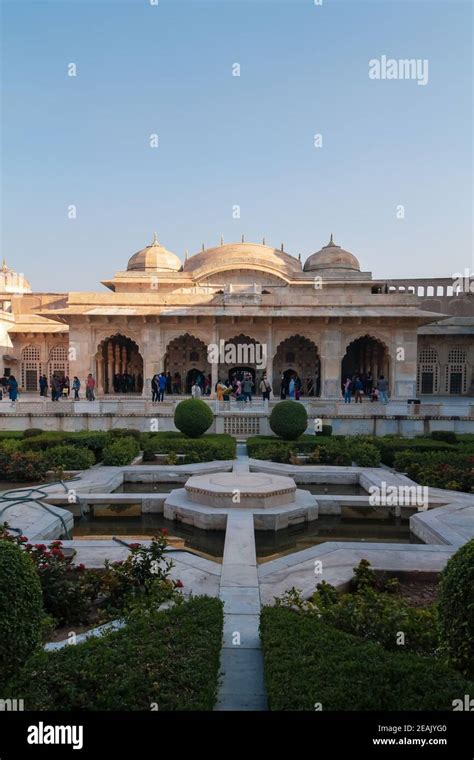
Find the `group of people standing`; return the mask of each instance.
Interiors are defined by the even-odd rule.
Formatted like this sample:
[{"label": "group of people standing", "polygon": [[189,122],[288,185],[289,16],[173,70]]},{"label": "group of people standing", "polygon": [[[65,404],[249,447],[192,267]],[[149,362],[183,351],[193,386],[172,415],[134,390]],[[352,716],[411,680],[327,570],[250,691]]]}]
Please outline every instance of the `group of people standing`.
[{"label": "group of people standing", "polygon": [[[50,386],[51,398],[52,401],[59,401],[61,397],[69,398],[72,390],[74,394],[73,400],[80,401],[80,395],[81,383],[78,377],[74,376],[71,384],[69,377],[53,373]],[[89,372],[86,382],[86,399],[89,401],[95,401],[95,380],[92,374]],[[40,396],[47,397],[49,388],[47,376],[43,374],[39,380]]]},{"label": "group of people standing", "polygon": [[151,380],[152,403],[155,403],[164,401],[165,392],[167,391],[167,376],[165,372],[161,372],[154,375]]},{"label": "group of people standing", "polygon": [[343,384],[342,390],[345,403],[351,403],[352,397],[354,396],[355,403],[361,403],[364,395],[373,402],[380,401],[385,404],[388,403],[388,382],[382,373],[375,383],[372,375],[369,371],[368,375],[363,374],[347,377]]},{"label": "group of people standing", "polygon": [[114,374],[112,383],[114,392],[117,393],[134,393],[136,390],[141,391],[143,384],[143,379],[140,374],[137,376],[126,372],[121,374],[119,373]]}]

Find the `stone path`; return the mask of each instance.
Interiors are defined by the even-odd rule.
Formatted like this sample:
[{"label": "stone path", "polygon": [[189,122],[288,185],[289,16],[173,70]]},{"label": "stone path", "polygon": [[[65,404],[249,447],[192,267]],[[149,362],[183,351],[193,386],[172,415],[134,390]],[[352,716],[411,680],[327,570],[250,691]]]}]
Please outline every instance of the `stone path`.
[{"label": "stone path", "polygon": [[[267,709],[267,700],[264,682],[263,661],[259,635],[260,597],[254,531],[254,521],[253,514],[247,510],[237,508],[228,514],[219,596],[224,603],[224,638],[220,661],[222,678],[215,710],[220,711],[233,710],[238,711]],[[245,444],[239,444],[234,472],[249,473],[249,468]]]}]

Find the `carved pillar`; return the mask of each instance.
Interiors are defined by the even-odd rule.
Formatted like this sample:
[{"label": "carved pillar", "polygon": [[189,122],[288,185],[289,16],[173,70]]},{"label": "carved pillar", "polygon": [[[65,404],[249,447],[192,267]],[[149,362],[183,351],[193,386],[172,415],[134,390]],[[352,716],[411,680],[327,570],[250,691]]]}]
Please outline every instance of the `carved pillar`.
[{"label": "carved pillar", "polygon": [[339,325],[329,326],[322,336],[320,358],[321,356],[321,399],[335,399],[340,400],[341,396],[341,368],[343,345],[341,333],[341,326]]},{"label": "carved pillar", "polygon": [[121,372],[122,374],[126,372],[127,372],[127,348],[123,345],[121,352],[122,356],[121,367]]},{"label": "carved pillar", "polygon": [[113,389],[114,362],[113,351],[113,346],[111,341],[109,340],[107,344],[107,356],[108,362],[107,383],[107,387],[105,392],[111,393]]},{"label": "carved pillar", "polygon": [[97,383],[97,391],[98,395],[104,395],[104,359],[101,353],[97,357],[96,365],[97,367],[97,377],[96,375]]},{"label": "carved pillar", "polygon": [[120,363],[121,359],[120,354],[120,347],[117,342],[115,346],[114,354],[115,354],[114,370],[116,374],[120,374]]}]

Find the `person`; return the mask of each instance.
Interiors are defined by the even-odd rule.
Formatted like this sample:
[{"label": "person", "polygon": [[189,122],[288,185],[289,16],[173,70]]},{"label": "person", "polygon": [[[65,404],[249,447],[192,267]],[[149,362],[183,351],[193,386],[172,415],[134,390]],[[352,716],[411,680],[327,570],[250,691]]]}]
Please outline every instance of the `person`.
[{"label": "person", "polygon": [[282,400],[286,399],[287,391],[287,384],[286,379],[284,375],[281,376],[280,385],[280,397]]},{"label": "person", "polygon": [[86,397],[88,401],[95,401],[95,397],[94,393],[95,387],[95,380],[91,373],[89,373],[87,377],[86,388]]},{"label": "person", "polygon": [[295,380],[294,376],[292,376],[289,383],[288,391],[288,395],[290,399],[294,399],[295,397],[295,386],[296,388]]},{"label": "person", "polygon": [[377,388],[372,388],[371,395],[371,402],[377,402],[379,399],[379,392]]},{"label": "person", "polygon": [[[66,395],[68,398],[70,395],[70,380],[68,376],[67,375],[64,379],[63,383],[63,395]],[[64,392],[65,390],[66,392],[65,394]]]},{"label": "person", "polygon": [[170,372],[169,370],[166,374],[166,393],[170,395],[171,395],[172,391],[172,377]]},{"label": "person", "polygon": [[295,400],[299,400],[301,396],[302,391],[300,378],[296,374],[295,381]]},{"label": "person", "polygon": [[195,380],[193,385],[192,386],[191,390],[191,394],[193,398],[200,398],[202,394],[200,384],[199,386],[196,380]]},{"label": "person", "polygon": [[344,403],[351,403],[352,383],[351,378],[347,377],[345,382],[344,383]]},{"label": "person", "polygon": [[216,385],[216,389],[217,399],[218,401],[222,401],[224,397],[224,391],[228,390],[227,389],[227,386],[223,383],[221,379],[219,379]]},{"label": "person", "polygon": [[388,383],[383,374],[379,378],[377,385],[377,388],[379,392],[379,398],[382,403],[387,404],[388,402]]},{"label": "person", "polygon": [[252,389],[253,385],[251,376],[248,372],[243,379],[242,386],[242,394],[244,397],[245,401],[249,401],[250,405],[252,402]]},{"label": "person", "polygon": [[260,383],[260,392],[261,390],[263,400],[268,400],[270,399],[271,387],[266,375],[264,375]]},{"label": "person", "polygon": [[158,402],[159,396],[159,375],[160,374],[156,373],[155,374],[152,378],[151,382],[152,398],[152,403],[154,403]]},{"label": "person", "polygon": [[59,401],[62,391],[62,386],[60,377],[54,372],[52,379],[51,386],[51,395],[52,401]]},{"label": "person", "polygon": [[373,377],[370,371],[367,373],[366,382],[366,392],[367,396],[372,394],[373,386]]},{"label": "person", "polygon": [[72,388],[74,392],[74,400],[80,400],[79,393],[80,387],[81,385],[80,381],[77,376],[74,376],[73,381]]},{"label": "person", "polygon": [[355,396],[355,403],[359,403],[358,402],[362,404],[362,397],[364,389],[364,385],[362,380],[360,376],[356,376],[354,384]]},{"label": "person", "polygon": [[205,376],[204,387],[204,394],[206,395],[210,395],[211,391],[211,386],[212,382],[210,373],[209,374]]},{"label": "person", "polygon": [[11,375],[9,379],[8,388],[9,395],[11,406],[15,406],[16,401],[18,396],[18,384],[14,375]]},{"label": "person", "polygon": [[45,376],[44,374],[40,376],[39,381],[40,395],[41,397],[45,397],[47,396],[48,386],[46,375]]},{"label": "person", "polygon": [[167,383],[167,379],[165,373],[163,372],[159,375],[158,390],[158,401],[159,401],[163,402]]}]

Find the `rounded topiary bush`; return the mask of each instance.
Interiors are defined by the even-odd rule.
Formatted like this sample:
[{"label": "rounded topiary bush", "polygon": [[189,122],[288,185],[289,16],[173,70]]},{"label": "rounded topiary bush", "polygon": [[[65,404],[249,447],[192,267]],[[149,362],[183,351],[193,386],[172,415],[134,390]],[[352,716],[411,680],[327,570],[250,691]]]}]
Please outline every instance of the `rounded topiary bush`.
[{"label": "rounded topiary bush", "polygon": [[470,678],[474,678],[474,538],[462,546],[449,560],[441,576],[438,606],[439,610],[440,636],[442,650],[448,659],[448,663]]},{"label": "rounded topiary bush", "polygon": [[271,413],[269,422],[271,430],[279,437],[286,440],[295,440],[305,432],[308,422],[307,412],[304,406],[296,401],[288,400],[279,402],[275,405]]},{"label": "rounded topiary bush", "polygon": [[23,431],[23,438],[25,438],[34,437],[42,434],[43,430],[39,428],[37,428],[31,427],[33,428],[28,428]]},{"label": "rounded topiary bush", "polygon": [[204,434],[211,426],[213,421],[213,414],[211,409],[205,402],[200,399],[188,399],[180,402],[176,407],[174,415],[174,424],[182,433],[191,438],[197,438]]},{"label": "rounded topiary bush", "polygon": [[43,604],[40,581],[32,561],[26,552],[12,542],[2,540],[0,544],[0,651],[2,655],[2,662],[0,670],[0,687],[5,685],[9,678],[19,670],[25,661],[40,645],[42,636]]}]

